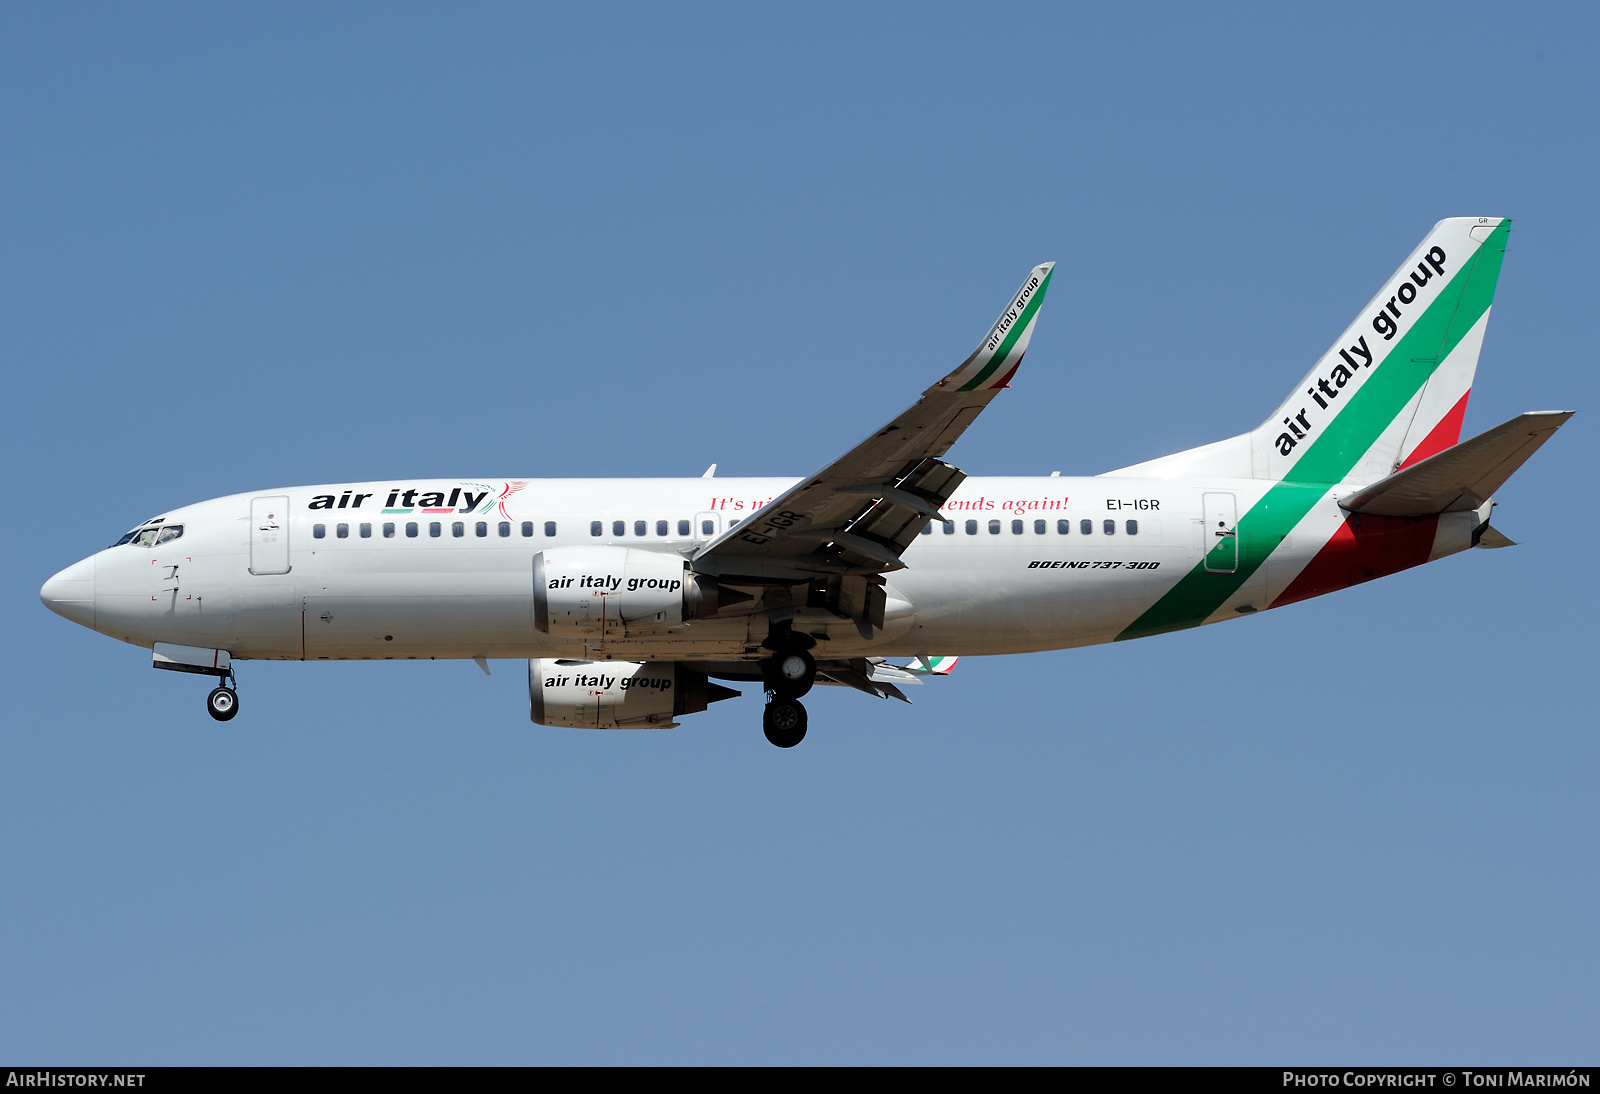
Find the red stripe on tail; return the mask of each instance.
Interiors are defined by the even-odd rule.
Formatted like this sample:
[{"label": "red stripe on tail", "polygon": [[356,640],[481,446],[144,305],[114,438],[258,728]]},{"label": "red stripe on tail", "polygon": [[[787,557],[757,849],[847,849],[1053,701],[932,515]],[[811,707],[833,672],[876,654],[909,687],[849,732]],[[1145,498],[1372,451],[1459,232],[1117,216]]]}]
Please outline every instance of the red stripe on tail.
[{"label": "red stripe on tail", "polygon": [[1446,415],[1439,422],[1396,470],[1402,469],[1447,449],[1458,443],[1470,392],[1470,388]]},{"label": "red stripe on tail", "polygon": [[1352,514],[1271,606],[1276,607],[1351,586],[1425,563],[1433,550],[1438,516],[1417,518],[1376,516]]}]

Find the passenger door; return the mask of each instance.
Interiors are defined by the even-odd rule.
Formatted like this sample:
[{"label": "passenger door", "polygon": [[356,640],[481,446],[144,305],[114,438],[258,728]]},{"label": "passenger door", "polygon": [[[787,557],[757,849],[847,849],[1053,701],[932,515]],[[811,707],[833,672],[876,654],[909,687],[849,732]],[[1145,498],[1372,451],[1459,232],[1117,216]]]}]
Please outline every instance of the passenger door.
[{"label": "passenger door", "polygon": [[285,574],[290,571],[289,548],[289,498],[285,496],[255,497],[251,503],[251,546],[249,572],[254,575],[270,575]]},{"label": "passenger door", "polygon": [[1209,573],[1230,574],[1238,571],[1238,544],[1235,494],[1229,493],[1204,493],[1203,498],[1203,550],[1205,571]]}]

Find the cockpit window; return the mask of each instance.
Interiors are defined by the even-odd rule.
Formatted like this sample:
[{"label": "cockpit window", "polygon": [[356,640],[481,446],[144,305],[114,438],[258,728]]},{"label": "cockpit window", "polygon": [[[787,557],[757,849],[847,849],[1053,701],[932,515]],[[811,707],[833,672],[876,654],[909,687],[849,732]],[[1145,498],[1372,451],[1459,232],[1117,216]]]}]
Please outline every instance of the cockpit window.
[{"label": "cockpit window", "polygon": [[183,535],[184,528],[181,524],[163,527],[143,527],[132,530],[119,539],[113,546],[128,544],[146,547],[175,540]]}]

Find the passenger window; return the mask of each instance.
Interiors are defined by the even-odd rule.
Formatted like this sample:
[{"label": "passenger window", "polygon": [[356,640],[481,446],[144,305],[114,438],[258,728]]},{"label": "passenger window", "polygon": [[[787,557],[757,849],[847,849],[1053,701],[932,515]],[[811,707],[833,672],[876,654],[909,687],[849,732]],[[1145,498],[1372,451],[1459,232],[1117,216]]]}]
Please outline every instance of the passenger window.
[{"label": "passenger window", "polygon": [[1000,520],[996,519],[990,519],[988,529],[990,534],[999,534],[1001,530]]},{"label": "passenger window", "polygon": [[642,537],[647,535],[648,526],[647,521],[639,520],[634,522],[634,535],[638,537]]},{"label": "passenger window", "polygon": [[656,536],[664,537],[669,534],[669,526],[667,520],[658,520],[656,523]]},{"label": "passenger window", "polygon": [[1138,520],[1127,520],[1125,523],[1125,530],[1128,535],[1137,535],[1139,530]]},{"label": "passenger window", "polygon": [[[504,538],[510,537],[511,533],[511,524],[508,522],[499,522],[497,529],[499,537]],[[527,531],[531,534],[531,526]]]},{"label": "passenger window", "polygon": [[1115,520],[1110,519],[1103,520],[1103,533],[1109,535],[1115,534],[1116,528]]},{"label": "passenger window", "polygon": [[179,525],[177,526],[168,526],[161,530],[156,542],[159,544],[164,544],[181,537],[183,534],[183,526]]},{"label": "passenger window", "polygon": [[[555,521],[547,521],[544,525],[544,535],[547,537],[555,537],[557,533],[557,526]],[[531,524],[525,526],[526,530],[523,535],[531,535]]]},{"label": "passenger window", "polygon": [[947,520],[942,522],[943,526],[943,533],[947,535],[954,534],[956,529],[956,526],[954,521]]},{"label": "passenger window", "polygon": [[1064,519],[1057,520],[1057,534],[1066,535],[1070,533],[1070,520]]},{"label": "passenger window", "polygon": [[1093,522],[1089,519],[1084,519],[1080,521],[1080,533],[1084,535],[1089,535],[1093,533]]},{"label": "passenger window", "polygon": [[418,535],[419,524],[415,522],[407,522],[406,527],[406,536],[409,538],[416,538]]},{"label": "passenger window", "polygon": [[[532,537],[534,533],[534,523],[530,521],[526,521],[521,523],[521,535],[525,538]],[[550,530],[551,526],[547,523],[546,528],[546,535],[551,534]]]},{"label": "passenger window", "polygon": [[475,533],[477,537],[482,538],[487,537],[488,533],[488,526],[487,522],[476,522],[475,529]]},{"label": "passenger window", "polygon": [[390,522],[385,522],[382,527],[382,533],[384,538],[393,538],[395,535],[396,527],[394,523]]},{"label": "passenger window", "polygon": [[976,535],[978,531],[978,521],[970,519],[965,522],[965,532],[969,535]]},{"label": "passenger window", "polygon": [[590,533],[592,537],[599,537],[603,535],[603,525],[601,521],[592,521],[590,525]]},{"label": "passenger window", "polygon": [[325,539],[326,529],[324,524],[318,523],[313,526],[313,537],[316,539]]},{"label": "passenger window", "polygon": [[465,525],[463,521],[452,522],[452,535],[456,538],[460,538],[464,536],[465,532]]},{"label": "passenger window", "polygon": [[1020,519],[1014,519],[1011,523],[1011,529],[1013,534],[1023,534],[1024,530],[1024,522]]},{"label": "passenger window", "polygon": [[623,537],[626,533],[626,521],[617,520],[612,522],[612,533],[613,537]]},{"label": "passenger window", "polygon": [[441,522],[434,521],[429,523],[429,534],[431,538],[439,538],[442,534],[442,526]]},{"label": "passenger window", "polygon": [[686,537],[690,535],[690,521],[686,519],[680,519],[677,523],[677,533],[679,536]]},{"label": "passenger window", "polygon": [[1046,534],[1047,530],[1047,521],[1040,519],[1034,521],[1034,530],[1035,534]]},{"label": "passenger window", "polygon": [[706,519],[701,522],[702,535],[712,535],[714,532],[714,521],[710,519]]},{"label": "passenger window", "polygon": [[932,522],[928,521],[922,528],[919,534],[924,535],[932,535]]},{"label": "passenger window", "polygon": [[349,527],[348,523],[340,523],[335,526],[336,537],[342,539],[349,537]]},{"label": "passenger window", "polygon": [[730,529],[737,526],[740,522],[740,518],[735,518],[729,522],[729,527]]},{"label": "passenger window", "polygon": [[359,534],[361,538],[372,538],[372,523],[361,523],[359,526]]}]

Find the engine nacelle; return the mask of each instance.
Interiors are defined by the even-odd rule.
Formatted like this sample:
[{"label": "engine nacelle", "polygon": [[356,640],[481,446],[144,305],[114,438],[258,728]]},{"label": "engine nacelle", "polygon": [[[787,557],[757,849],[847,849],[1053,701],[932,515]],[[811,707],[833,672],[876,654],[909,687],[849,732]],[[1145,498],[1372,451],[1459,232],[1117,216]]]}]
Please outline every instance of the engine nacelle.
[{"label": "engine nacelle", "polygon": [[601,639],[663,634],[689,620],[712,618],[723,608],[754,600],[750,594],[721,586],[715,578],[693,573],[677,554],[609,546],[558,548],[538,553],[534,559],[535,627],[551,636]]},{"label": "engine nacelle", "polygon": [[546,658],[529,660],[530,719],[544,725],[599,729],[673,728],[673,716],[704,711],[710,703],[739,695],[736,691],[711,682],[706,675],[669,662],[594,662]]},{"label": "engine nacelle", "polygon": [[535,628],[550,636],[601,639],[663,634],[683,623],[687,566],[678,554],[606,546],[557,548],[541,552],[534,557]]}]

